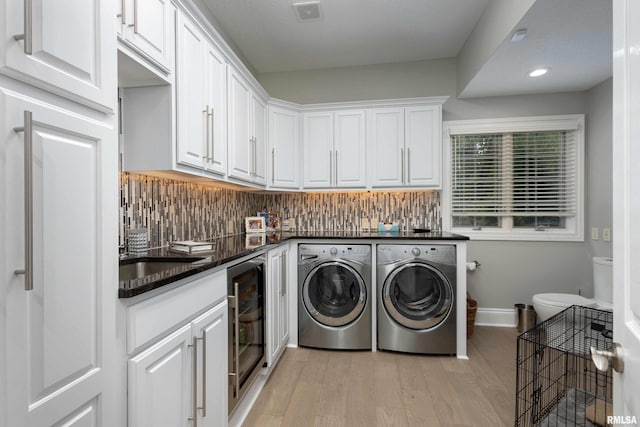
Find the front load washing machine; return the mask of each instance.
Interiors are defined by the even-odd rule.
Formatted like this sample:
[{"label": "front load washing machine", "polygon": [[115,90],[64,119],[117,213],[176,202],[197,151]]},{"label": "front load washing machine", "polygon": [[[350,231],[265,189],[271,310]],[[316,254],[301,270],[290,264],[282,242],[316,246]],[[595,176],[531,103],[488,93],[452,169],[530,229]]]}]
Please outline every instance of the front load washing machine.
[{"label": "front load washing machine", "polygon": [[377,245],[377,337],[379,349],[411,353],[432,354],[456,354],[456,312],[455,303],[456,281],[456,249],[454,245]]},{"label": "front load washing machine", "polygon": [[367,245],[319,245],[300,244],[298,250],[298,298],[299,302],[298,313],[298,344],[302,346],[329,349],[345,349],[350,350],[371,349],[371,247]]}]

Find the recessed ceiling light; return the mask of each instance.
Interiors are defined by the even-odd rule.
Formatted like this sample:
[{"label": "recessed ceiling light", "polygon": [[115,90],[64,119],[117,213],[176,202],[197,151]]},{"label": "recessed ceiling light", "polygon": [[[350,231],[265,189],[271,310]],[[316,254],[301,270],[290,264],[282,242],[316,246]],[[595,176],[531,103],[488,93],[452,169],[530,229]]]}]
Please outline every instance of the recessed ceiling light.
[{"label": "recessed ceiling light", "polygon": [[529,74],[530,77],[539,77],[544,75],[551,69],[548,67],[542,67],[544,68],[539,68],[532,71]]},{"label": "recessed ceiling light", "polygon": [[511,38],[511,42],[518,42],[522,40],[526,37],[527,33],[527,29],[526,28],[522,28],[517,30],[513,33],[513,34]]}]

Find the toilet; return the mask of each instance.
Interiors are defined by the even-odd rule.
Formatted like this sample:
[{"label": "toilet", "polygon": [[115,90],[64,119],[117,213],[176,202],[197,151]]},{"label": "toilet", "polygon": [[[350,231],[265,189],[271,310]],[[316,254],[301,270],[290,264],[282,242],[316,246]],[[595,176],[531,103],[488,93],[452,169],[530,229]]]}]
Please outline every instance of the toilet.
[{"label": "toilet", "polygon": [[612,258],[606,257],[593,257],[593,275],[594,295],[594,299],[589,299],[576,294],[549,293],[537,294],[533,296],[533,305],[537,315],[538,322],[543,321],[572,305],[577,305],[605,310],[612,311],[613,307],[612,302],[613,291],[612,286],[612,270],[613,262]]}]

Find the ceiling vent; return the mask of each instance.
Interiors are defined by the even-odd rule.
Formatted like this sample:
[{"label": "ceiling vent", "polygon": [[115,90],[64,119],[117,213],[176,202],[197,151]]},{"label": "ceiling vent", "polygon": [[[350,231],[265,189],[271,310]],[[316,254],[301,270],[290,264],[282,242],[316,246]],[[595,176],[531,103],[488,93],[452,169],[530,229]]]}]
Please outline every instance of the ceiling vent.
[{"label": "ceiling vent", "polygon": [[322,19],[322,14],[319,1],[310,1],[306,2],[293,3],[292,5],[295,11],[298,22],[304,22],[317,21]]}]

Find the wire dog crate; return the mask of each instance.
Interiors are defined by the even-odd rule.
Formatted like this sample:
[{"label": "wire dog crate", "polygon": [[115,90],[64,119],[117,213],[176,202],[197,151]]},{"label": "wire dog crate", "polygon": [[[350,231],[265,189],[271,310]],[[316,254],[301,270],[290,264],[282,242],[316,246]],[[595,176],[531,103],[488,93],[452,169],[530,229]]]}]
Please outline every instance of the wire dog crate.
[{"label": "wire dog crate", "polygon": [[517,340],[516,381],[516,403],[515,426],[589,426],[606,425],[607,416],[612,414],[612,372],[610,367],[606,372],[598,371],[591,359],[590,350],[592,346],[600,350],[610,350],[612,346],[613,316],[611,312],[578,306],[571,306],[520,335]]}]

